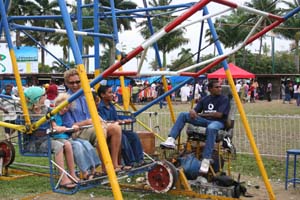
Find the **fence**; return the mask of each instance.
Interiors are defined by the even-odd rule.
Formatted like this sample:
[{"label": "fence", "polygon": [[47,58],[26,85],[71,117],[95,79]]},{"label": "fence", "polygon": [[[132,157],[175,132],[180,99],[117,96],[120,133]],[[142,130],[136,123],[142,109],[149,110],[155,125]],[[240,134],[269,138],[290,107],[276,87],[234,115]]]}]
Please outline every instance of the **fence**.
[{"label": "fence", "polygon": [[[246,115],[253,135],[258,149],[261,155],[276,157],[285,157],[287,149],[300,148],[300,116],[292,116],[278,115],[274,116],[257,115]],[[170,113],[166,112],[162,113],[149,112],[145,112],[138,116],[138,119],[146,124],[161,136],[166,139],[172,125],[170,117]],[[238,153],[253,154],[250,144],[249,140],[246,135],[245,130],[239,115],[235,115],[234,135],[233,140],[236,147]],[[182,141],[185,141],[186,137],[185,130],[182,130]],[[136,125],[134,130],[145,130],[140,125]],[[156,139],[156,146],[160,146],[159,145],[161,141],[158,139]],[[179,113],[175,113],[176,117]]]}]

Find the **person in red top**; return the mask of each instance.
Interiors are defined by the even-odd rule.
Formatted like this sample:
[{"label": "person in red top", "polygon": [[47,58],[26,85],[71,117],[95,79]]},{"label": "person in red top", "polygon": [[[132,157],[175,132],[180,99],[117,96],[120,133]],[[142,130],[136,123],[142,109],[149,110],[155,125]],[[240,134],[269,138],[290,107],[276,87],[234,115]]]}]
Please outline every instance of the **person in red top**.
[{"label": "person in red top", "polygon": [[58,94],[58,86],[56,85],[54,80],[52,80],[51,79],[50,84],[46,91],[47,97],[47,98],[50,102],[50,106],[53,105],[54,105],[54,101]]}]

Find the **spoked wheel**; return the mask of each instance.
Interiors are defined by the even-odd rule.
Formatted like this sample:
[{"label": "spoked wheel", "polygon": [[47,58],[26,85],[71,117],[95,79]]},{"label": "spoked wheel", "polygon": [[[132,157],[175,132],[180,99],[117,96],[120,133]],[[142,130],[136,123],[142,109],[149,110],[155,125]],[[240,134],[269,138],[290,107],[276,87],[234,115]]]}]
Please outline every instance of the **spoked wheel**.
[{"label": "spoked wheel", "polygon": [[146,173],[146,177],[147,183],[151,188],[154,191],[158,193],[164,193],[169,191],[174,185],[177,180],[178,176],[178,172],[173,164],[167,161],[160,161],[156,163],[156,165],[151,170]]},{"label": "spoked wheel", "polygon": [[3,162],[3,167],[7,167],[11,164],[12,164],[15,158],[15,149],[11,142],[3,140],[4,141],[0,141],[0,159],[2,156]]}]

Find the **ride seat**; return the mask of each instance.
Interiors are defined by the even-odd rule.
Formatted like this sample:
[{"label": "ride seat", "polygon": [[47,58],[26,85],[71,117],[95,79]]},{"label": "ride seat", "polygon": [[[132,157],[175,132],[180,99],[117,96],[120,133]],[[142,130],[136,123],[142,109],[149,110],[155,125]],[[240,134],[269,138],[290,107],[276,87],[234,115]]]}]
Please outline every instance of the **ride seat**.
[{"label": "ride seat", "polygon": [[[216,143],[223,141],[225,137],[226,138],[232,139],[233,135],[234,120],[234,116],[236,111],[236,106],[233,98],[232,97],[232,93],[230,88],[229,85],[222,85],[222,94],[229,97],[230,105],[230,110],[226,121],[225,128],[221,130],[218,131],[218,134],[216,138]],[[200,141],[205,142],[206,140],[206,135],[205,133],[206,127],[196,126],[188,123],[186,131],[188,137],[188,141]]]},{"label": "ride seat", "polygon": [[122,128],[122,132],[123,131],[133,132],[133,128],[134,124],[136,121],[136,119],[133,114],[129,111],[118,110],[117,113],[119,119],[124,120],[131,120],[125,123],[119,124]]}]

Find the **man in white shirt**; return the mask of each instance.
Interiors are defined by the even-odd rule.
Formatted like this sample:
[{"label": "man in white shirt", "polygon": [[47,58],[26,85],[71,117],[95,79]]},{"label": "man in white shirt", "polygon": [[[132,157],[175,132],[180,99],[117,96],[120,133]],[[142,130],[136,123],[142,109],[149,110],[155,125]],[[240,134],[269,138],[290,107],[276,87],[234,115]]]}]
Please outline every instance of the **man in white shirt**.
[{"label": "man in white shirt", "polygon": [[[17,108],[18,110],[17,104],[19,104],[19,101],[12,93],[13,86],[11,84],[7,84],[5,87],[4,95],[13,97],[11,98],[13,99],[5,98],[1,98],[0,101],[0,110],[1,110],[5,113],[3,116],[3,121],[9,123],[15,123],[15,121],[17,118]],[[5,128],[5,135],[7,140],[10,141],[11,136],[14,132],[14,130],[9,128]]]},{"label": "man in white shirt", "polygon": [[240,81],[237,81],[236,88],[237,94],[238,92],[239,97],[241,97],[241,90],[240,90],[242,85],[241,85]]},{"label": "man in white shirt", "polygon": [[180,92],[181,98],[181,102],[187,102],[188,100],[189,95],[190,93],[190,89],[187,84],[185,86],[181,87]]}]

